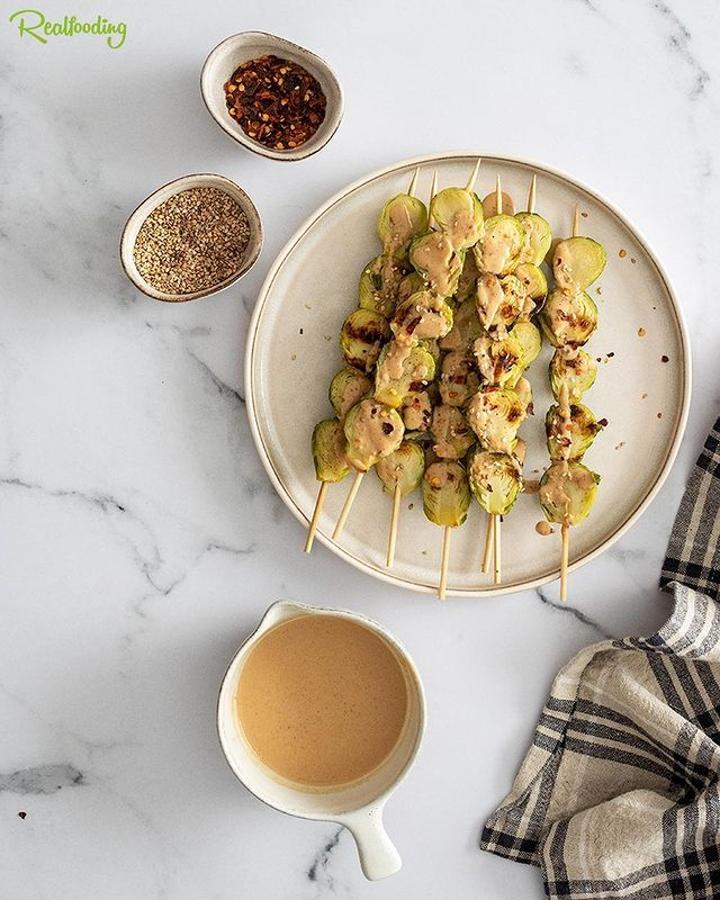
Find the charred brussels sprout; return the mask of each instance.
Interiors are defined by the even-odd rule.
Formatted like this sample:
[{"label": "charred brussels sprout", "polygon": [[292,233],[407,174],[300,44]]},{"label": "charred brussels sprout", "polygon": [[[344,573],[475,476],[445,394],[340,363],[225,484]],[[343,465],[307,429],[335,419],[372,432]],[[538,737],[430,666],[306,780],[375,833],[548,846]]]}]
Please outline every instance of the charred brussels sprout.
[{"label": "charred brussels sprout", "polygon": [[560,405],[554,405],[549,408],[545,422],[548,450],[551,460],[580,460],[592,444],[596,436],[604,426],[597,421],[590,409],[581,404],[570,404],[567,416],[563,415]]},{"label": "charred brussels sprout", "polygon": [[481,276],[477,281],[476,308],[478,318],[483,327],[490,332],[501,334],[511,328],[518,318],[526,313],[527,295],[521,281],[514,275],[508,275],[501,278],[488,273]]},{"label": "charred brussels sprout", "polygon": [[382,346],[390,336],[390,328],[386,319],[381,315],[370,310],[360,308],[355,310],[348,316],[343,324],[340,337],[340,344],[341,350],[347,364],[368,373],[375,364],[379,356]]},{"label": "charred brussels sprout", "polygon": [[452,309],[447,302],[429,291],[423,291],[414,294],[398,305],[391,323],[392,330],[398,340],[407,342],[442,338],[449,332],[453,324],[453,314]]},{"label": "charred brussels sprout", "polygon": [[547,279],[544,273],[538,266],[531,263],[522,263],[518,265],[513,274],[519,279],[527,295],[533,302],[533,312],[538,312],[542,307],[548,294],[548,286]]},{"label": "charred brussels sprout", "polygon": [[312,452],[317,481],[334,483],[342,480],[349,473],[349,467],[346,455],[346,440],[341,423],[336,419],[329,419],[319,422],[315,427],[312,434]]},{"label": "charred brussels sprout", "polygon": [[523,371],[523,346],[514,335],[515,328],[507,337],[496,340],[487,334],[481,336],[475,341],[473,349],[479,371],[485,383],[499,387],[512,386],[516,383]]},{"label": "charred brussels sprout", "polygon": [[514,457],[507,454],[487,451],[478,451],[473,456],[468,469],[468,475],[470,487],[481,508],[493,515],[505,515],[510,512],[522,488],[522,478],[519,463]]},{"label": "charred brussels sprout", "polygon": [[458,527],[465,522],[471,498],[467,477],[464,469],[459,463],[445,460],[432,463],[426,470],[423,480],[423,509],[427,518],[436,525],[446,527]]},{"label": "charred brussels sprout", "polygon": [[417,272],[413,271],[403,277],[398,289],[396,300],[399,303],[409,298],[413,294],[425,290],[425,283],[421,276]]},{"label": "charred brussels sprout", "polygon": [[428,391],[419,391],[417,392],[412,392],[405,397],[401,409],[401,413],[405,429],[412,432],[418,432],[423,433],[428,431],[430,427],[432,416],[432,402]]},{"label": "charred brussels sprout", "polygon": [[482,272],[503,275],[512,272],[519,261],[519,256],[524,237],[524,231],[519,221],[511,215],[500,214],[486,220],[483,238],[474,248],[478,269]]},{"label": "charred brussels sprout", "polygon": [[483,212],[481,202],[474,193],[462,188],[449,187],[436,194],[432,200],[430,208],[430,217],[447,237],[455,250],[466,250],[475,244],[482,235],[483,221]]},{"label": "charred brussels sprout", "polygon": [[395,307],[401,284],[407,272],[406,268],[399,262],[390,256],[378,256],[365,267],[361,276],[358,288],[359,306],[389,318]]},{"label": "charred brussels sprout", "polygon": [[442,297],[449,297],[456,293],[464,261],[464,252],[455,250],[448,236],[440,231],[431,231],[413,240],[409,253],[410,261],[432,291]]},{"label": "charred brussels sprout", "polygon": [[461,411],[456,407],[440,404],[433,409],[431,429],[434,442],[433,448],[437,457],[443,459],[461,459],[475,442],[474,435]]},{"label": "charred brussels sprout", "polygon": [[435,360],[425,347],[391,340],[383,349],[378,360],[375,378],[375,399],[394,408],[399,408],[414,385],[416,390],[435,378]]},{"label": "charred brussels sprout", "polygon": [[519,321],[513,328],[510,334],[520,345],[522,349],[520,364],[523,370],[529,367],[539,354],[542,346],[542,338],[541,333],[537,327],[531,322],[527,321]]},{"label": "charred brussels sprout", "polygon": [[588,515],[595,499],[600,476],[578,462],[556,462],[545,471],[540,483],[539,498],[546,517],[550,522],[575,526],[581,523]]},{"label": "charred brussels sprout", "polygon": [[550,363],[549,370],[552,391],[556,400],[560,400],[563,387],[567,390],[567,403],[578,403],[586,391],[590,389],[595,381],[597,368],[593,359],[582,349],[570,347],[560,347],[555,352]]},{"label": "charred brussels sprout", "polygon": [[465,351],[471,346],[473,342],[483,332],[478,316],[474,296],[463,302],[459,308],[454,312],[453,326],[450,332],[440,340],[439,345],[442,350],[450,350]]},{"label": "charred brussels sprout", "polygon": [[564,345],[579,346],[587,342],[597,325],[598,317],[597,306],[589,295],[584,292],[571,295],[555,289],[550,295],[546,304],[539,317],[542,329],[551,344],[557,348]]},{"label": "charred brussels sprout", "polygon": [[449,406],[462,407],[479,388],[479,379],[477,374],[473,369],[472,359],[466,351],[453,351],[446,354],[442,362],[442,370],[439,383],[439,391],[443,403]]},{"label": "charred brussels sprout", "polygon": [[518,430],[526,416],[526,407],[514,390],[491,387],[484,387],[470,401],[467,412],[467,419],[482,448],[499,452],[512,453]]},{"label": "charred brussels sprout", "polygon": [[394,451],[401,445],[404,432],[403,422],[398,413],[393,409],[373,399],[364,399],[347,413],[343,426],[347,445],[346,455],[349,462],[355,469],[365,472],[381,459]]},{"label": "charred brussels sprout", "polygon": [[418,199],[405,194],[400,194],[387,201],[382,210],[378,220],[377,232],[386,253],[397,256],[403,256],[410,241],[416,236],[424,232],[427,227],[427,211],[425,205]]},{"label": "charred brussels sprout", "polygon": [[550,225],[544,218],[534,213],[523,212],[515,216],[522,226],[524,235],[518,261],[522,263],[530,263],[538,266],[544,259],[550,247],[552,236]]},{"label": "charred brussels sprout", "polygon": [[405,496],[419,487],[422,481],[425,468],[425,458],[423,449],[419,444],[405,440],[397,450],[380,460],[376,467],[376,472],[382,483],[385,491],[390,494],[394,494],[395,487],[399,486],[401,495]]},{"label": "charred brussels sprout", "polygon": [[337,372],[331,381],[329,391],[329,399],[338,418],[342,421],[347,413],[354,405],[367,396],[371,388],[371,381],[364,373],[353,367],[347,366]]},{"label": "charred brussels sprout", "polygon": [[525,377],[520,377],[513,389],[526,410],[526,415],[533,415],[533,400],[531,384]]},{"label": "charred brussels sprout", "polygon": [[606,253],[602,245],[590,238],[578,236],[559,241],[554,250],[552,266],[556,285],[563,290],[572,293],[583,291],[595,281],[603,272],[606,262]]}]

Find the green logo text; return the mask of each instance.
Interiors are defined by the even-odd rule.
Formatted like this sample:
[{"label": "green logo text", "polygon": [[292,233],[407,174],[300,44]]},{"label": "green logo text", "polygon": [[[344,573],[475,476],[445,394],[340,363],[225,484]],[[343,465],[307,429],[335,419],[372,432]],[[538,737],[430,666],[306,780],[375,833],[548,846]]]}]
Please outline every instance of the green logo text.
[{"label": "green logo text", "polygon": [[104,37],[108,46],[112,49],[118,49],[123,46],[127,32],[127,26],[124,22],[112,23],[107,19],[99,15],[94,21],[81,22],[77,20],[76,16],[64,16],[63,21],[49,21],[42,11],[34,9],[23,9],[15,12],[9,17],[9,22],[17,26],[21,38],[27,35],[33,38],[42,44],[47,44],[49,39],[57,37],[70,37],[82,34],[98,35]]}]

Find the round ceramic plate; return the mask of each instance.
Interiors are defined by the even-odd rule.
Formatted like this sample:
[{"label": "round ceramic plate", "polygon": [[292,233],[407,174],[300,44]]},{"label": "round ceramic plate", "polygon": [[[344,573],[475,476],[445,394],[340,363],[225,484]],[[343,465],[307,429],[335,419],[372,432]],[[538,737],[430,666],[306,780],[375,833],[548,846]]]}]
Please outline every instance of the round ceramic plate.
[{"label": "round ceramic plate", "polygon": [[[517,210],[524,210],[531,174],[538,174],[536,211],[548,219],[556,236],[568,236],[576,203],[581,210],[581,232],[603,243],[609,259],[602,278],[589,289],[599,308],[599,328],[585,348],[598,360],[598,378],[584,401],[608,423],[583,461],[603,476],[592,514],[570,534],[571,571],[591,560],[618,539],[645,510],[668,474],[683,435],[690,394],[689,346],[686,331],[674,293],[656,257],[625,217],[595,192],[557,171],[525,161],[484,155],[475,191],[482,197],[492,190],[498,173]],[[333,374],[343,365],[337,341],[344,318],[357,304],[357,282],[365,264],[380,251],[374,225],[386,199],[407,189],[414,167],[421,165],[417,194],[426,197],[436,168],[440,187],[465,184],[477,158],[465,153],[451,153],[407,161],[365,177],[331,199],[302,226],[277,257],[260,292],[251,323],[246,360],[247,409],[254,438],[270,479],[293,514],[305,524],[312,513],[317,489],[309,446],[315,422],[333,415],[326,393]],[[437,591],[442,530],[425,519],[419,491],[402,500],[395,566],[389,571],[384,566],[391,501],[372,470],[364,480],[342,537],[336,544],[329,537],[352,479],[330,487],[317,538],[361,571],[406,588],[423,592]],[[534,527],[543,517],[536,495],[525,493],[503,523],[503,585],[495,587],[481,569],[486,518],[474,501],[466,523],[453,533],[448,593],[473,596],[518,591],[559,577],[560,535],[540,536]],[[547,464],[543,417],[552,400],[546,370],[553,350],[547,344],[526,374],[533,387],[535,415],[525,421],[519,433],[528,445],[524,477],[537,480]],[[299,534],[297,553],[303,552]]]}]

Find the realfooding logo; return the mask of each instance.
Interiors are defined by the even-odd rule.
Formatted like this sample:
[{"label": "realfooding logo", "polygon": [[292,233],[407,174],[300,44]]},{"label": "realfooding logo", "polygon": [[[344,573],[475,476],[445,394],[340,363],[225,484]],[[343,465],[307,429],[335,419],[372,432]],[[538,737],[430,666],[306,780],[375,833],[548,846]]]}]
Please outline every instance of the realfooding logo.
[{"label": "realfooding logo", "polygon": [[111,49],[119,49],[125,42],[128,26],[123,22],[113,23],[100,15],[93,21],[80,21],[74,16],[64,16],[63,21],[53,21],[46,19],[44,13],[35,9],[21,9],[9,16],[9,22],[17,27],[21,38],[27,35],[44,45],[53,38],[70,37],[81,35],[92,35],[104,37],[107,44]]}]

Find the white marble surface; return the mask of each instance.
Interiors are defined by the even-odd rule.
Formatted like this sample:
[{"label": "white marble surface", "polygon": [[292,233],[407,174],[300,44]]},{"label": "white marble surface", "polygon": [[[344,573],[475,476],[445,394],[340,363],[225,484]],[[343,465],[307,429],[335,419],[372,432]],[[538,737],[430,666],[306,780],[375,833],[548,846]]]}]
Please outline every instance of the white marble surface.
[{"label": "white marble surface", "polygon": [[[0,22],[0,252],[1,256],[0,427],[0,880],[3,895],[18,900],[190,898],[540,898],[539,873],[478,851],[480,824],[510,784],[554,672],[572,653],[600,636],[652,631],[666,615],[669,601],[656,590],[660,559],[689,468],[718,406],[717,253],[712,211],[719,201],[720,14],[715,4],[576,0],[415,3],[259,0],[205,4],[114,2],[111,9],[53,1],[42,6],[48,16],[109,14],[128,23],[127,44],[115,53],[89,37],[38,44]],[[557,588],[495,600],[435,602],[385,587],[345,566],[320,546],[310,560],[301,554],[302,531],[273,493],[252,445],[243,408],[243,343],[250,309],[272,258],[299,223],[328,195],[367,171],[405,157],[451,147],[507,152],[549,162],[592,184],[622,207],[652,242],[677,285],[694,344],[696,389],[685,443],[671,478],[645,517],[619,544],[572,579],[573,606],[557,609]],[[347,606],[378,618],[407,644],[425,677],[430,724],[419,763],[387,809],[387,824],[404,858],[403,872],[383,884],[364,883],[350,838],[331,825],[290,820],[260,805],[236,783],[221,758],[214,732],[215,689],[232,651],[271,601],[280,597]],[[266,227],[266,248],[253,274],[218,298],[172,308],[137,295],[118,269],[116,246],[125,216],[155,186],[191,171],[216,171],[235,179],[255,197]],[[198,96],[198,70],[207,51],[227,34],[247,28],[273,30],[322,53],[334,64],[346,89],[346,119],[329,148],[306,162],[282,165],[244,154],[211,123]]]}]

